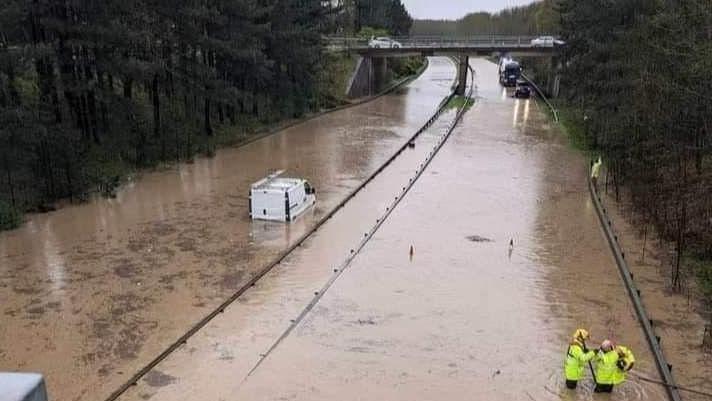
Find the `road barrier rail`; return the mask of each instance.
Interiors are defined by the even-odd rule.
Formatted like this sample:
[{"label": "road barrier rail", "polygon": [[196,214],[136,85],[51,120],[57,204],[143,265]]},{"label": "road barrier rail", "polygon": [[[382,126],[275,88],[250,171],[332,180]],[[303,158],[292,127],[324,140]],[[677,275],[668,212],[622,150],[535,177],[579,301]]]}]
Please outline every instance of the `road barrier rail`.
[{"label": "road barrier rail", "polygon": [[[328,290],[351,264],[351,263],[370,240],[417,181],[453,132],[455,128],[468,108],[469,102],[473,99],[472,95],[475,89],[474,76],[474,70],[468,65],[469,70],[473,78],[466,100],[458,109],[454,118],[436,144],[416,170],[414,175],[402,188],[391,203],[380,217],[376,219],[374,226],[364,235],[355,248],[351,249],[344,261],[337,267],[333,269],[333,274],[323,287],[315,293],[312,299],[296,318],[291,320],[290,324],[282,334],[259,359],[243,380],[247,379],[300,323],[317,304]],[[447,104],[455,97],[454,93],[448,97],[446,102],[442,103],[438,111],[428,122],[411,140],[407,145],[423,132],[432,126],[446,109]]]},{"label": "road barrier rail", "polygon": [[302,246],[305,241],[315,233],[367,185],[398,157],[420,134],[430,127],[445,110],[447,105],[455,96],[456,80],[451,87],[451,93],[442,100],[435,112],[423,126],[413,135],[404,142],[402,146],[377,169],[326,214],[309,230],[297,239],[297,241],[276,256],[272,262],[262,268],[235,292],[222,303],[201,319],[176,340],[169,345],[158,355],[121,385],[107,397],[104,401],[114,401],[118,399],[131,388],[137,385],[140,380],[180,347],[187,344],[188,340],[231,305],[261,279],[276,267],[296,249]]},{"label": "road barrier rail", "polygon": [[653,321],[647,313],[640,297],[640,290],[636,288],[633,276],[626,260],[625,255],[618,240],[618,236],[614,233],[611,219],[602,203],[601,197],[590,178],[588,181],[589,190],[598,216],[606,238],[610,246],[625,287],[633,304],[636,314],[645,334],[647,341],[654,356],[658,370],[663,381],[661,383],[666,389],[669,397],[671,401],[682,401],[672,373],[672,366],[667,361],[660,345],[661,338],[655,334],[653,326]]},{"label": "road barrier rail", "polygon": [[[625,254],[619,244],[618,237],[614,232],[611,219],[602,203],[601,197],[592,181],[588,179],[588,187],[601,225],[614,257],[617,266],[627,292],[632,302],[637,316],[654,357],[662,382],[648,380],[664,386],[671,401],[682,401],[678,390],[683,388],[676,385],[672,371],[672,365],[668,363],[660,346],[661,338],[654,333],[653,321],[649,316],[642,302],[640,290],[636,288],[633,275],[625,258]],[[522,74],[523,78],[529,82],[551,111],[555,121],[559,122],[557,110],[535,83],[527,75]],[[685,391],[693,391],[686,388]]]},{"label": "road barrier rail", "polygon": [[559,116],[558,111],[555,107],[550,101],[546,95],[534,81],[524,74],[522,76],[534,89],[537,94],[545,103],[550,110],[552,114],[554,121],[558,123],[559,121]]}]

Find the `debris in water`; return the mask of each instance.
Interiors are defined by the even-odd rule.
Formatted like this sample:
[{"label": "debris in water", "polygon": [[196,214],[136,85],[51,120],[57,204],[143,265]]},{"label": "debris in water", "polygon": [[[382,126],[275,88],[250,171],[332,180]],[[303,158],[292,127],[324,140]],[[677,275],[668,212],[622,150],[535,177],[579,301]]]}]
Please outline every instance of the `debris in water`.
[{"label": "debris in water", "polygon": [[358,321],[357,321],[359,325],[374,325],[376,324],[374,320],[371,318],[367,319],[358,319]]},{"label": "debris in water", "polygon": [[493,242],[491,239],[477,235],[474,235],[466,237],[469,241],[476,242]]},{"label": "debris in water", "polygon": [[151,371],[146,374],[145,379],[146,383],[150,386],[155,388],[156,387],[163,387],[175,383],[177,379],[174,377],[166,374],[162,372],[155,370],[157,371]]}]

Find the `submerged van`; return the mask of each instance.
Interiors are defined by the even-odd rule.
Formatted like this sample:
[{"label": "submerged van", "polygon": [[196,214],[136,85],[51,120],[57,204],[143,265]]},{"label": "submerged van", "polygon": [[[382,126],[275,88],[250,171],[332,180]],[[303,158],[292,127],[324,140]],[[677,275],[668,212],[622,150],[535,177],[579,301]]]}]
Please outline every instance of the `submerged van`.
[{"label": "submerged van", "polygon": [[305,179],[280,177],[284,171],[279,171],[251,185],[249,198],[250,202],[250,217],[254,220],[264,220],[290,222],[294,220],[316,203],[315,189]]}]

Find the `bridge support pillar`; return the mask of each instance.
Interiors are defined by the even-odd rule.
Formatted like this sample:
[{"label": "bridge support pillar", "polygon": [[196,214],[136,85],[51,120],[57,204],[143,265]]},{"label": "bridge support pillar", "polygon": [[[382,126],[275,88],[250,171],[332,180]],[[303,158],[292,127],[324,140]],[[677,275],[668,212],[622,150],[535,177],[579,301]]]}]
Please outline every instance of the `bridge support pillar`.
[{"label": "bridge support pillar", "polygon": [[371,83],[372,81],[371,92],[371,96],[383,90],[387,83],[388,75],[387,58],[383,57],[371,57],[372,75]]},{"label": "bridge support pillar", "polygon": [[460,96],[464,96],[466,92],[467,81],[469,61],[469,57],[466,55],[459,55],[458,76],[458,81],[456,90],[456,94]]}]

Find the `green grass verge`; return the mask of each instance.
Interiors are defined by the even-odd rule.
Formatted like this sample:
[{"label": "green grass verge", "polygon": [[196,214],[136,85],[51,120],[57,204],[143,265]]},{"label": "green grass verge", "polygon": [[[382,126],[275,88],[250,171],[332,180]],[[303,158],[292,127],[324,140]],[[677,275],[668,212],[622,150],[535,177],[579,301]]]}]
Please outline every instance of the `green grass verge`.
[{"label": "green grass verge", "polygon": [[560,125],[563,131],[567,136],[572,147],[590,156],[595,153],[595,149],[593,149],[589,140],[586,135],[586,124],[583,112],[560,102],[555,102],[553,106],[557,109]]},{"label": "green grass verge", "polygon": [[454,109],[456,110],[461,108],[464,106],[467,111],[474,105],[474,99],[464,96],[454,96],[448,103],[445,107],[445,110],[450,110]]}]

